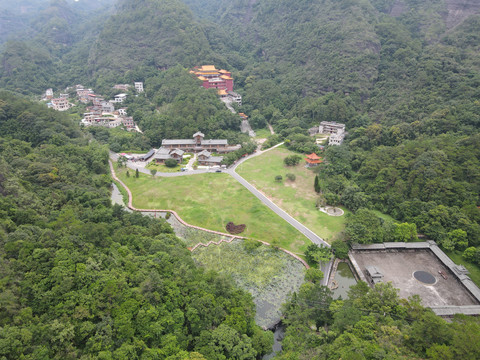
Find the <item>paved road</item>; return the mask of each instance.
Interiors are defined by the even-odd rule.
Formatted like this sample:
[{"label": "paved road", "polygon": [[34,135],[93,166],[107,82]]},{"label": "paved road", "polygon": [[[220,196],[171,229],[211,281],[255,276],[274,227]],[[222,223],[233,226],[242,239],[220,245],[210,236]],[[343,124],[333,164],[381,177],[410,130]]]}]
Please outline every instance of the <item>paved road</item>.
[{"label": "paved road", "polygon": [[233,177],[268,207],[278,215],[293,226],[314,243],[318,245],[321,245],[330,247],[331,246],[316,234],[291,216],[275,204],[264,195],[261,193],[241,176],[235,172],[234,167],[225,171]]},{"label": "paved road", "polygon": [[[263,203],[283,219],[293,226],[315,244],[330,247],[330,245],[312,231],[291,216],[275,204],[236,172],[236,168],[245,161],[253,157],[258,156],[283,144],[283,142],[263,151],[259,151],[247,157],[241,159],[231,167],[222,171],[232,176]],[[156,176],[171,177],[183,176],[210,172],[213,170],[206,169],[197,169],[199,170],[170,173],[157,173]],[[132,169],[138,169],[141,173],[150,174],[150,171],[144,167],[146,163],[136,163],[129,161],[126,165]],[[322,270],[325,276],[324,279],[325,286],[331,270],[332,262],[331,260],[330,262],[322,266]],[[118,159],[118,154],[110,152],[111,159],[115,161]]]}]

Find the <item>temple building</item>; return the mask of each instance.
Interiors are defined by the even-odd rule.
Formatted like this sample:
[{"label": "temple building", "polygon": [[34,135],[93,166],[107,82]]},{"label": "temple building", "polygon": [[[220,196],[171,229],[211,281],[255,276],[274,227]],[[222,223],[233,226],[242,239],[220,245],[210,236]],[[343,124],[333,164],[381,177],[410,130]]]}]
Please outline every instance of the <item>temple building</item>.
[{"label": "temple building", "polygon": [[217,70],[214,65],[202,65],[204,66],[193,68],[195,69],[189,72],[193,74],[202,81],[202,86],[207,89],[212,88],[221,90],[225,90],[226,92],[233,91],[233,79],[230,72],[226,70]]},{"label": "temple building", "polygon": [[208,150],[214,152],[220,153],[224,153],[231,152],[237,150],[241,147],[240,145],[230,146],[228,145],[228,141],[224,139],[220,139],[204,140],[205,134],[198,132],[193,135],[193,139],[166,139],[162,140],[162,147],[168,149],[179,149],[190,152],[200,152],[204,150]]}]

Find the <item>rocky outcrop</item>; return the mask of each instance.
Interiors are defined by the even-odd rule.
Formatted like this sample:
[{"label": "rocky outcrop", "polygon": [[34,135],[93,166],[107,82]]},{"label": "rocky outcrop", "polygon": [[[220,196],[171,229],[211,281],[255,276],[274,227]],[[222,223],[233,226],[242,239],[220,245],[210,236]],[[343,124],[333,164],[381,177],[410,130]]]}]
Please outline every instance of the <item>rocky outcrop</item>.
[{"label": "rocky outcrop", "polygon": [[454,27],[460,23],[465,19],[471,15],[480,14],[480,1],[476,0],[445,0],[446,4],[447,11],[444,18],[445,19],[446,27],[449,29]]}]

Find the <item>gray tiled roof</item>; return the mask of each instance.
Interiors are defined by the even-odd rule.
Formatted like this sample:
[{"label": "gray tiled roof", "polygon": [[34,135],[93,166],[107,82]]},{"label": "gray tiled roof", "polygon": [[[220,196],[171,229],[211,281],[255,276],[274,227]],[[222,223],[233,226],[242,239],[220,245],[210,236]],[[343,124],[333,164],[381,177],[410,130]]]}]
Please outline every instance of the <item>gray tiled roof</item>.
[{"label": "gray tiled roof", "polygon": [[200,160],[200,161],[205,162],[214,163],[218,163],[222,162],[223,158],[224,157],[210,157],[204,160]]},{"label": "gray tiled roof", "polygon": [[157,154],[152,158],[155,159],[162,160],[166,160],[171,158],[170,154]]},{"label": "gray tiled roof", "polygon": [[207,157],[210,157],[211,154],[208,150],[205,150],[201,151],[198,155],[198,156],[202,156],[203,155]]},{"label": "gray tiled roof", "polygon": [[195,140],[191,139],[178,139],[168,140],[164,139],[163,141],[162,139],[162,145],[195,145]]},{"label": "gray tiled roof", "polygon": [[194,137],[199,136],[204,137],[205,135],[199,131],[197,132],[192,136]]},{"label": "gray tiled roof", "polygon": [[175,149],[169,154],[177,154],[181,156],[184,154],[184,151],[179,149]]},{"label": "gray tiled roof", "polygon": [[169,154],[171,150],[166,148],[160,147],[162,148],[159,148],[156,152],[157,155],[164,154]]},{"label": "gray tiled roof", "polygon": [[223,139],[214,139],[212,140],[202,140],[201,143],[203,145],[228,145],[228,141]]}]

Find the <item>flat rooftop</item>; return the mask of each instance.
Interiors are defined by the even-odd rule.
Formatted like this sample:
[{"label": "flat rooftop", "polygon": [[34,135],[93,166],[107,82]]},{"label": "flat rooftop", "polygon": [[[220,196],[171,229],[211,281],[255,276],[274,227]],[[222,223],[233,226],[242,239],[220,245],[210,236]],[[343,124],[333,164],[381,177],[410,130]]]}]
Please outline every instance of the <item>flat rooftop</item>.
[{"label": "flat rooftop", "polygon": [[[371,284],[366,272],[366,267],[375,266],[383,275],[382,282],[392,282],[393,286],[399,290],[399,296],[404,299],[416,294],[422,298],[422,305],[427,307],[460,306],[480,305],[480,303],[467,289],[455,274],[437,256],[430,248],[420,248],[418,249],[371,249],[352,250],[350,256],[356,264],[356,271],[363,273],[358,275]],[[416,279],[413,274],[417,271],[423,271],[432,275],[435,279],[433,284],[426,284]],[[439,272],[440,270],[447,276],[446,280]]]}]

